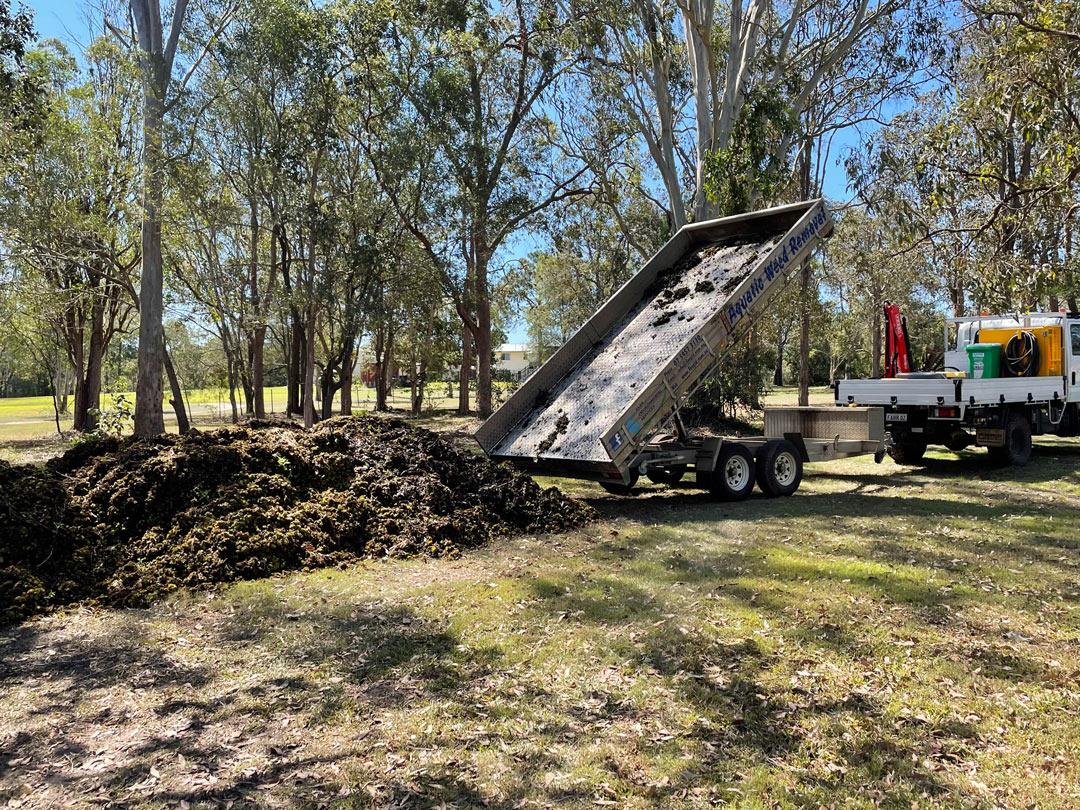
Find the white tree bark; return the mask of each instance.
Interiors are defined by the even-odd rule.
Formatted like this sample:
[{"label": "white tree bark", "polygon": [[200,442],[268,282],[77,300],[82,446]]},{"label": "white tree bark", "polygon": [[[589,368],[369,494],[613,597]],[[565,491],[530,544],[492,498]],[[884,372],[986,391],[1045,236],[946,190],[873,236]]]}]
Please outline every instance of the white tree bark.
[{"label": "white tree bark", "polygon": [[[814,94],[879,20],[902,7],[902,0],[795,0],[786,8],[767,0],[675,0],[683,40],[681,48],[675,48],[673,18],[664,14],[663,0],[632,0],[631,6],[637,25],[625,30],[611,30],[625,74],[624,102],[660,177],[674,226],[715,216],[715,206],[708,199],[706,169],[709,155],[727,148],[751,86],[779,86],[795,80],[796,90],[788,100],[797,118],[813,104]],[[691,97],[683,102],[671,90],[680,69],[676,59],[684,59],[691,86]],[[798,131],[779,145],[773,158],[783,161],[806,134]],[[764,45],[769,45],[770,65],[767,71],[758,56]],[[693,188],[688,191],[681,186],[684,173],[693,175]],[[679,143],[682,132],[693,133],[688,143]],[[716,28],[721,25],[727,28],[723,36]]]},{"label": "white tree bark", "polygon": [[162,204],[164,167],[163,132],[167,88],[189,0],[176,0],[167,42],[165,41],[160,6],[158,0],[130,0],[130,7],[135,24],[144,89],[143,143],[143,183],[142,264],[139,290],[140,320],[134,429],[137,436],[152,436],[164,433],[162,377],[163,369],[163,278],[160,213]]}]

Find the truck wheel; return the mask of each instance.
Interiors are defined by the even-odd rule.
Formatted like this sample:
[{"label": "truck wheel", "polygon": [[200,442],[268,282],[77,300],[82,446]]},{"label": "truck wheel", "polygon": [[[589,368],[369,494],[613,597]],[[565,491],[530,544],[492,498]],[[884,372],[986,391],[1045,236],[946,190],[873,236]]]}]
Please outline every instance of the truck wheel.
[{"label": "truck wheel", "polygon": [[749,497],[754,485],[754,459],[749,449],[742,445],[725,443],[721,449],[716,468],[708,477],[708,487],[714,496],[723,501],[739,501]]},{"label": "truck wheel", "polygon": [[629,483],[616,482],[610,481],[599,481],[600,486],[606,491],[611,494],[622,496],[628,496],[636,494],[633,490],[637,483],[640,474],[635,470],[631,475]]},{"label": "truck wheel", "polygon": [[683,477],[687,470],[687,465],[683,464],[678,465],[662,466],[651,466],[646,469],[646,474],[650,481],[657,484],[671,486],[677,484]]},{"label": "truck wheel", "polygon": [[909,436],[888,448],[888,454],[897,464],[908,465],[917,465],[924,457],[927,447],[927,443],[925,439]]},{"label": "truck wheel", "polygon": [[1032,450],[1032,436],[1030,420],[1024,413],[1014,412],[1007,416],[1005,426],[1005,443],[1003,447],[995,447],[989,448],[989,454],[992,461],[996,464],[1003,466],[1024,466],[1030,458]]},{"label": "truck wheel", "polygon": [[797,490],[801,482],[803,471],[802,460],[798,451],[792,443],[785,439],[769,440],[759,452],[756,462],[756,476],[759,489],[769,497],[790,496]]}]

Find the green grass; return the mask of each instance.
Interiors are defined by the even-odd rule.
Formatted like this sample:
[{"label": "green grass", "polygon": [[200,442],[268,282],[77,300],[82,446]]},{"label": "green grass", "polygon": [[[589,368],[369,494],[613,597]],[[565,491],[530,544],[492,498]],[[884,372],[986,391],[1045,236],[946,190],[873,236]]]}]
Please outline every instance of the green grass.
[{"label": "green grass", "polygon": [[451,560],[380,561],[349,568],[242,583],[213,594],[183,595],[150,611],[87,611],[41,620],[0,637],[0,748],[9,765],[0,775],[0,798],[19,797],[41,806],[108,800],[153,806],[229,802],[279,805],[404,806],[835,807],[1075,807],[1080,801],[1080,541],[1080,442],[1041,444],[1024,470],[989,470],[982,452],[932,453],[926,468],[905,468],[864,458],[814,466],[794,498],[720,505],[691,488],[646,488],[638,498],[610,498],[588,482],[549,480],[593,501],[604,517],[579,533],[504,541]]}]

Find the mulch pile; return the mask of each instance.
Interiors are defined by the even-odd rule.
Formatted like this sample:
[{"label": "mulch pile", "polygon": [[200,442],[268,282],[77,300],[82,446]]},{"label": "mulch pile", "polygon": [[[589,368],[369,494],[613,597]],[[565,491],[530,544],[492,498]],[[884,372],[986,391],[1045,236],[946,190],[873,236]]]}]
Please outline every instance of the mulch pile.
[{"label": "mulch pile", "polygon": [[455,446],[452,441],[399,420],[373,417],[347,417],[324,422],[311,432],[284,425],[261,424],[147,440],[90,439],[42,467],[0,464],[0,624],[16,621],[55,606],[82,600],[117,606],[143,606],[176,589],[261,577],[283,571],[345,564],[371,556],[452,555],[495,538],[525,533],[557,532],[580,526],[592,517],[591,509],[553,489],[542,489],[531,478]]}]

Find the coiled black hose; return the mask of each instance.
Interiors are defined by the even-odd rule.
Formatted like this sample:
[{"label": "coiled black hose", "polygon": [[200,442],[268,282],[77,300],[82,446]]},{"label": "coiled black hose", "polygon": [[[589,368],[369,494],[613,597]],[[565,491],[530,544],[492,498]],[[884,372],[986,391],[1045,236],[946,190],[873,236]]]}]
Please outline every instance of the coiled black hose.
[{"label": "coiled black hose", "polygon": [[1009,339],[1006,345],[1004,355],[1004,365],[1005,375],[1011,377],[1027,377],[1036,375],[1039,364],[1039,347],[1034,335],[1027,331],[1020,331]]}]

